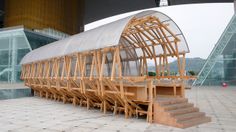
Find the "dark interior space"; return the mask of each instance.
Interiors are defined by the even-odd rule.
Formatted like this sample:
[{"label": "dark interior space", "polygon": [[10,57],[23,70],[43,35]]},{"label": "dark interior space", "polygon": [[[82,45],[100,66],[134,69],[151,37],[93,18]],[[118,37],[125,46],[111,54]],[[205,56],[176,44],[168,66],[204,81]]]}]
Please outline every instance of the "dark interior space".
[{"label": "dark interior space", "polygon": [[0,28],[4,27],[3,26],[3,19],[4,11],[3,13],[4,9],[4,0],[0,0]]},{"label": "dark interior space", "polygon": [[[85,15],[84,22],[85,24],[101,19],[115,15],[121,14],[127,12],[138,10],[142,9],[155,7],[159,6],[159,4],[160,0],[105,0],[99,1],[89,0],[85,0]],[[226,2],[233,2],[233,0],[168,0],[169,5],[187,4],[192,3],[207,3]]]},{"label": "dark interior space", "polygon": [[226,2],[232,2],[235,0],[170,0],[170,4],[173,5],[183,4],[196,3],[212,3],[223,2],[221,3]]},{"label": "dark interior space", "polygon": [[85,0],[85,21],[84,19],[85,24],[98,20],[104,18],[115,15],[132,11],[148,8],[156,7],[156,0],[101,0]]}]

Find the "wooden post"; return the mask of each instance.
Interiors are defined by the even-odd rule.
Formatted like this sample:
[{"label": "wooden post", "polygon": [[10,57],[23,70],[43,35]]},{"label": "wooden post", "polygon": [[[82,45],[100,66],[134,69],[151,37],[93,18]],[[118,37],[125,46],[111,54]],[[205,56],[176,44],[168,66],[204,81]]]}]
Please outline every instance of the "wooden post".
[{"label": "wooden post", "polygon": [[79,54],[76,54],[76,59],[74,73],[74,78],[72,79],[77,80],[77,78],[78,74],[77,74],[79,70]]},{"label": "wooden post", "polygon": [[176,97],[176,80],[174,78],[172,81],[173,85],[174,97]]},{"label": "wooden post", "polygon": [[182,75],[181,88],[182,90],[181,91],[182,97],[185,97],[185,83],[184,85],[185,81],[185,80],[183,76],[184,76],[185,72],[185,67],[186,63],[185,54],[183,54],[182,61],[182,69],[181,67],[182,71]]},{"label": "wooden post", "polygon": [[153,81],[152,80],[148,80],[147,82],[147,86],[149,91],[149,99],[148,112],[147,116],[148,118],[148,122],[152,123],[153,119]]},{"label": "wooden post", "polygon": [[[101,89],[101,93],[103,101],[102,103],[103,105],[104,114],[106,112],[106,108],[105,95],[105,90],[103,82],[103,77],[104,67],[106,59],[106,52],[103,52],[102,61],[101,67],[99,80],[100,80]],[[101,108],[102,110],[102,107]]]},{"label": "wooden post", "polygon": [[111,81],[115,80],[114,79],[115,74],[116,70],[117,56],[118,53],[119,55],[118,50],[115,50],[113,56],[112,70],[111,75]]},{"label": "wooden post", "polygon": [[92,80],[94,68],[95,62],[96,60],[95,59],[96,57],[94,52],[93,57],[90,71],[90,80]]}]

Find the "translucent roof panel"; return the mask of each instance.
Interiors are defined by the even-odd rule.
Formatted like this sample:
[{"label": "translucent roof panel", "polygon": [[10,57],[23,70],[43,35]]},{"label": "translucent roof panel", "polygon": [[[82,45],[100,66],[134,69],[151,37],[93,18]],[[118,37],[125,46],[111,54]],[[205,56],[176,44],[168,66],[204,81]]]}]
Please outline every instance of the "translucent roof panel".
[{"label": "translucent roof panel", "polygon": [[[49,59],[51,58],[58,57],[74,53],[104,48],[107,47],[116,46],[120,44],[122,40],[121,38],[124,30],[131,20],[137,18],[143,18],[149,16],[154,16],[158,18],[162,23],[168,23],[168,28],[172,31],[173,29],[174,34],[178,34],[178,38],[180,39],[180,43],[178,43],[178,47],[180,52],[189,52],[188,46],[182,33],[178,27],[169,17],[162,13],[155,11],[146,11],[139,13],[119,20],[99,27],[70,37],[50,44],[34,50],[26,55],[23,59],[22,58],[21,64],[31,63],[32,62]],[[156,55],[163,54],[162,48],[158,48]],[[140,53],[137,53],[138,57]],[[138,52],[138,49],[135,51]]]}]

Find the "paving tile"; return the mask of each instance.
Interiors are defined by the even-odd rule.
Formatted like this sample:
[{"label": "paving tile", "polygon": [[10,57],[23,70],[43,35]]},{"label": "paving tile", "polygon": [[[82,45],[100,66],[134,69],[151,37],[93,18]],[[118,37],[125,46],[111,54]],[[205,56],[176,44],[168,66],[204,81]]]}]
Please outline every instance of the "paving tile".
[{"label": "paving tile", "polygon": [[190,90],[186,90],[186,96],[188,97],[189,101],[195,104],[195,106],[199,107],[201,111],[206,113],[206,115],[212,117],[212,122],[189,128],[185,129],[181,129],[163,125],[157,124],[150,124],[145,121],[145,119],[139,119],[133,118],[129,119],[125,119],[123,114],[115,116],[113,116],[112,113],[105,114],[101,113],[98,109],[92,109],[88,110],[84,107],[75,106],[75,107],[70,104],[64,104],[60,102],[56,101],[48,100],[37,97],[31,97],[15,99],[5,100],[1,100],[0,103],[1,108],[0,111],[0,131],[3,132],[29,132],[92,132],[127,132],[125,131],[133,132],[154,132],[158,131],[163,132],[211,132],[211,131],[218,132],[236,132],[236,87],[230,87],[223,89],[220,87],[201,87],[199,88],[193,88]]}]

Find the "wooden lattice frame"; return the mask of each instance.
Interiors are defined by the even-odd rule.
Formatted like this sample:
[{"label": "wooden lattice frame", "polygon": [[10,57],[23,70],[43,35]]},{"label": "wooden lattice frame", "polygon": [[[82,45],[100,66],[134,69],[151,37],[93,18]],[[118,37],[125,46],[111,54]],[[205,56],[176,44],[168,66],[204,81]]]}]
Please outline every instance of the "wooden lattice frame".
[{"label": "wooden lattice frame", "polygon": [[[97,107],[104,111],[105,114],[107,110],[113,110],[114,114],[124,111],[126,118],[136,115],[136,116],[140,115],[147,114],[147,121],[152,122],[153,118],[153,102],[158,96],[156,91],[159,86],[166,86],[162,82],[163,79],[167,79],[171,80],[168,86],[172,87],[174,92],[173,96],[177,96],[176,90],[177,86],[181,88],[181,92],[179,96],[183,97],[185,92],[184,80],[189,77],[184,76],[185,62],[185,53],[180,53],[178,50],[178,44],[181,40],[168,28],[168,24],[163,24],[157,17],[152,16],[139,19],[134,17],[126,27],[121,36],[121,41],[129,44],[120,43],[118,46],[110,47],[66,55],[64,56],[43,60],[22,65],[22,72],[21,77],[25,82],[25,84],[33,89],[36,95],[57,100],[61,100],[65,103],[70,101],[74,104],[86,105],[88,109],[91,107]],[[138,75],[134,76],[125,76],[121,69],[124,69],[123,62],[128,62],[130,61],[135,61],[138,65]],[[178,60],[179,75],[170,75],[168,57],[174,57]],[[148,76],[148,67],[147,63],[148,59],[154,60],[155,67],[157,75],[152,77]],[[155,46],[161,45],[164,53],[160,55],[156,55]],[[141,48],[143,56],[140,57],[134,52],[136,48]],[[106,76],[104,75],[105,71],[104,70],[108,63],[110,64],[110,72]],[[121,58],[121,50],[126,53],[127,58]],[[112,61],[109,60],[107,54],[112,55]],[[169,40],[170,37],[174,37],[174,41]],[[126,66],[127,69],[132,67]],[[170,36],[167,36],[167,31]],[[136,89],[136,92],[131,90]],[[165,74],[167,70],[167,76]],[[149,40],[150,44],[147,43]]]}]

